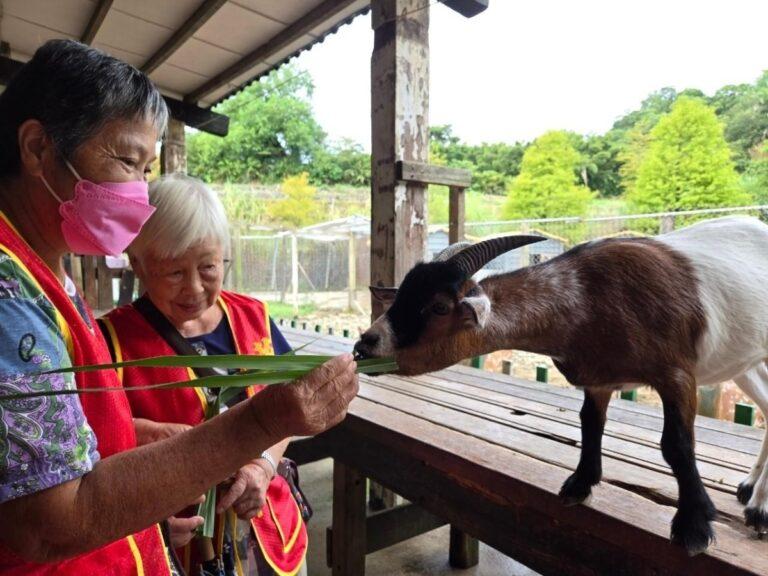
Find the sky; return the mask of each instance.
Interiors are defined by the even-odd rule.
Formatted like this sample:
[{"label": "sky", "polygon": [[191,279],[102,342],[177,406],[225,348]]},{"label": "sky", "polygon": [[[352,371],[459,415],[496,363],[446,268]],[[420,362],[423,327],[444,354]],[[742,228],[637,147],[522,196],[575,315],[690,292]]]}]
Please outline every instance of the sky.
[{"label": "sky", "polygon": [[[467,143],[530,141],[550,129],[567,129],[583,134],[602,134],[623,114],[637,108],[648,94],[665,86],[702,89],[708,96],[724,85],[754,82],[768,66],[768,53],[765,48],[768,0],[490,0],[487,11],[468,20],[441,4],[431,5],[430,44],[430,125],[452,124],[454,134]],[[370,150],[370,60],[373,38],[369,14],[358,18],[294,60],[300,68],[308,70],[315,83],[313,102],[316,117],[333,141],[348,137]]]}]

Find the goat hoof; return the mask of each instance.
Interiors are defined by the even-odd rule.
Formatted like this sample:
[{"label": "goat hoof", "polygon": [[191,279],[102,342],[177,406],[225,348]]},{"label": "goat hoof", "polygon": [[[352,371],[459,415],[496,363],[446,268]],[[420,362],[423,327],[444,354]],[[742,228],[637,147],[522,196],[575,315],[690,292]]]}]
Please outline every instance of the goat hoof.
[{"label": "goat hoof", "polygon": [[753,527],[757,532],[759,537],[760,536],[768,533],[768,512],[764,509],[752,507],[754,508],[745,508],[745,522],[748,527]]},{"label": "goat hoof", "polygon": [[710,504],[703,509],[679,510],[673,519],[671,539],[673,543],[684,547],[689,556],[694,556],[705,551],[714,540],[714,533],[711,526],[711,522],[715,516],[715,508]]},{"label": "goat hoof", "polygon": [[583,479],[574,473],[565,481],[559,493],[561,500],[565,506],[573,506],[579,504],[588,502],[591,497],[591,487],[600,481],[592,483]]},{"label": "goat hoof", "polygon": [[740,503],[744,505],[747,505],[751,498],[753,493],[754,488],[754,484],[748,484],[745,480],[738,485],[737,491],[737,498]]}]

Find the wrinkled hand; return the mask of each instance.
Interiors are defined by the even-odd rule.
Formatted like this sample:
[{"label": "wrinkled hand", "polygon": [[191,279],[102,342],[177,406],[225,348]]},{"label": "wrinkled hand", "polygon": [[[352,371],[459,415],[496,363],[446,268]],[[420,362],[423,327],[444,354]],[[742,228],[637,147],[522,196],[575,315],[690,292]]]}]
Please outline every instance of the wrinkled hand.
[{"label": "wrinkled hand", "polygon": [[168,520],[170,535],[170,545],[174,548],[179,548],[184,546],[189,543],[194,536],[196,528],[204,523],[204,519],[200,516],[194,516],[187,518],[182,518],[171,516]]},{"label": "wrinkled hand", "polygon": [[253,462],[244,466],[237,472],[231,485],[227,491],[217,502],[217,513],[221,513],[231,506],[240,519],[247,520],[255,516],[266,504],[266,496],[269,484],[271,479],[264,467],[255,462]]},{"label": "wrinkled hand", "polygon": [[159,441],[168,438],[192,428],[190,425],[177,423],[163,423],[141,418],[134,418],[134,427],[136,432],[137,442],[139,446]]},{"label": "wrinkled hand", "polygon": [[351,354],[345,354],[333,358],[304,376],[290,383],[268,387],[250,400],[258,422],[267,432],[278,438],[285,438],[291,436],[309,436],[318,434],[334,426],[343,420],[347,412],[348,405],[358,392],[357,366]]}]

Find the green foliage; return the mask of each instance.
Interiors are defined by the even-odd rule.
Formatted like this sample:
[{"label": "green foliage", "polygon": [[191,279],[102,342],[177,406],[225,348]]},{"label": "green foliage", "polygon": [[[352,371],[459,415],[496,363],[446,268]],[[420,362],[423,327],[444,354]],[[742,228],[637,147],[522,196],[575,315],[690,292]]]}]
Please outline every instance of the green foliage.
[{"label": "green foliage", "polygon": [[289,228],[296,229],[319,222],[323,219],[323,214],[316,199],[317,189],[309,184],[309,175],[305,172],[295,176],[286,178],[281,185],[281,191],[286,198],[273,202],[268,208],[268,214],[272,220]]},{"label": "green foliage", "polygon": [[755,203],[760,205],[764,205],[768,204],[768,145],[762,146],[762,154],[758,155],[755,159],[751,161],[742,177],[742,184],[746,193],[750,195]]},{"label": "green foliage", "polygon": [[685,96],[678,99],[672,107],[670,113],[661,118],[650,134],[650,144],[638,168],[636,184],[628,197],[635,211],[644,212],[677,211],[704,208],[744,205],[750,200],[741,188],[730,154],[730,150],[723,136],[723,126],[718,120],[713,109],[701,100]]},{"label": "green foliage", "polygon": [[344,139],[338,143],[320,150],[315,155],[313,161],[309,167],[309,171],[312,181],[328,185],[346,184],[353,186],[370,186],[371,164],[370,155],[364,152],[362,146],[349,139]]},{"label": "green foliage", "polygon": [[[498,220],[504,199],[502,196],[484,194],[468,190],[465,194],[465,218],[467,222],[477,222]],[[428,216],[430,224],[447,224],[449,219],[449,187],[431,185],[428,190],[427,198],[428,202]]]},{"label": "green foliage", "polygon": [[747,170],[751,159],[756,151],[768,135],[768,72],[765,72],[754,85],[727,86],[718,91],[712,99],[712,103],[725,125],[725,138],[730,143],[733,150],[737,169],[741,172]]},{"label": "green foliage", "polygon": [[203,133],[191,134],[187,140],[188,165],[190,174],[209,182],[277,182],[289,175],[301,172],[321,149],[325,134],[313,115],[310,101],[313,85],[310,77],[291,66],[285,66],[272,72],[265,78],[248,86],[241,92],[216,107],[216,111],[230,117],[230,131],[227,137],[222,138]]},{"label": "green foliage", "polygon": [[550,131],[541,136],[528,148],[523,156],[520,173],[509,186],[508,199],[504,207],[504,217],[509,219],[554,217],[561,216],[577,216],[586,214],[592,194],[586,186],[576,184],[574,170],[581,163],[581,157],[572,142],[572,136],[563,131]]}]

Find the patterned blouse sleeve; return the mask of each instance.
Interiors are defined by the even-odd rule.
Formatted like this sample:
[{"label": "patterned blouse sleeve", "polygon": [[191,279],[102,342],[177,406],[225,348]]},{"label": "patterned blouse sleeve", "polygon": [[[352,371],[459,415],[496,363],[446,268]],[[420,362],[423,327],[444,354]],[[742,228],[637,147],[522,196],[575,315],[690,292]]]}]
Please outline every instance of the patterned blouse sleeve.
[{"label": "patterned blouse sleeve", "polygon": [[62,336],[56,324],[52,305],[20,268],[4,254],[0,253],[0,503],[43,490],[79,477],[90,471],[99,457],[95,437],[85,417],[77,395],[46,396],[23,400],[3,401],[1,395],[22,392],[74,389],[74,377],[70,374],[43,375],[43,371],[70,366],[71,362]]}]

